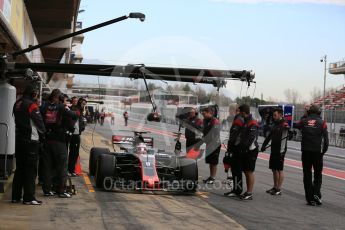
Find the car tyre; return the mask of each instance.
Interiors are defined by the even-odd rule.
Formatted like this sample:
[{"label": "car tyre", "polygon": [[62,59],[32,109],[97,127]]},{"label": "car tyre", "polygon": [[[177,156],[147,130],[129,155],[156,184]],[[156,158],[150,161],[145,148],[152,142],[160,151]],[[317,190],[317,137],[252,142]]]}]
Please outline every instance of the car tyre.
[{"label": "car tyre", "polygon": [[111,151],[107,148],[99,148],[95,147],[91,149],[89,159],[89,174],[90,176],[94,176],[95,175],[96,167],[96,163],[98,156],[102,155],[103,154],[109,154],[110,152]]},{"label": "car tyre", "polygon": [[[115,175],[116,163],[116,158],[114,155],[108,154],[102,154],[98,156],[96,167],[95,178],[94,176],[95,183],[97,188],[104,188],[104,189],[108,190],[109,185],[106,189],[105,187],[105,178],[110,178],[111,180],[113,179]],[[110,181],[106,182],[109,183],[109,182]]]},{"label": "car tyre", "polygon": [[180,179],[184,181],[185,182],[184,186],[184,190],[188,192],[195,192],[197,188],[198,184],[198,170],[197,161],[192,159],[185,158],[181,158],[179,159],[180,173]]}]

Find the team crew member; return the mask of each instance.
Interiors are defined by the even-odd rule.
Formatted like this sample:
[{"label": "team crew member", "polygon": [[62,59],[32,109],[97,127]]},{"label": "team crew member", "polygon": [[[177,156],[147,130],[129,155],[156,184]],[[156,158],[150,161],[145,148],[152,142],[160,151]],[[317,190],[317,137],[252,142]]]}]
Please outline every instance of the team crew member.
[{"label": "team crew member", "polygon": [[38,105],[33,100],[37,100],[38,92],[32,85],[28,85],[23,93],[23,97],[16,102],[14,106],[13,113],[15,118],[16,132],[16,154],[15,152],[16,160],[16,169],[13,180],[12,199],[13,203],[20,203],[23,195],[23,203],[31,205],[39,205],[43,203],[35,198],[35,182],[37,174],[37,170],[39,146],[39,136],[45,133],[44,123],[41,116]]},{"label": "team crew member", "polygon": [[241,195],[243,190],[242,171],[240,140],[241,131],[244,125],[244,120],[240,114],[240,112],[237,106],[238,105],[234,105],[231,112],[236,115],[233,119],[232,125],[230,129],[228,145],[227,151],[232,154],[231,155],[231,171],[233,179],[234,185],[233,190],[224,194],[226,196],[233,197],[237,197]]},{"label": "team crew member", "polygon": [[[308,116],[304,118],[296,124],[299,129],[301,129],[302,135],[301,149],[302,151],[303,177],[304,186],[305,192],[305,197],[308,205],[314,206],[322,204],[321,195],[322,176],[323,164],[323,155],[327,152],[329,143],[328,135],[327,126],[326,122],[321,119],[319,109],[317,106],[313,105],[308,109]],[[312,167],[314,170],[314,183],[312,180]]]},{"label": "team crew member", "polygon": [[191,148],[194,148],[194,145],[198,143],[201,139],[201,137],[198,133],[200,132],[200,134],[203,127],[203,121],[197,117],[197,114],[195,109],[191,107],[187,115],[187,120],[185,124],[186,128],[185,128],[186,148],[186,152],[188,153]]},{"label": "team crew member", "polygon": [[111,125],[115,125],[115,113],[113,112],[111,112]]},{"label": "team crew member", "polygon": [[100,114],[98,110],[96,110],[94,114],[94,123],[97,123],[95,124],[100,123]]},{"label": "team crew member", "polygon": [[124,119],[125,123],[125,127],[126,126],[128,125],[128,121],[129,115],[127,111],[126,110],[123,114]]},{"label": "team crew member", "polygon": [[[68,119],[64,119],[62,120],[62,124],[65,128],[66,126],[65,140],[66,138],[66,146],[68,152],[69,147],[73,132],[74,132],[74,125],[76,121],[70,118]],[[64,94],[62,94],[62,95],[60,98],[61,101],[60,101],[63,105],[65,107],[69,106],[70,102],[72,104],[79,99],[75,98],[77,97],[73,97],[72,99],[69,99],[68,95]]]},{"label": "team crew member", "polygon": [[[72,196],[64,191],[67,177],[67,159],[66,134],[67,127],[64,125],[68,123],[66,120],[75,119],[79,116],[79,112],[73,112],[63,105],[63,96],[59,89],[54,89],[50,96],[50,103],[41,108],[41,110],[47,131],[46,136],[46,145],[47,147],[46,152],[43,158],[44,170],[44,176],[42,188],[45,196],[50,196],[54,195],[52,189],[57,193],[60,198],[69,198]],[[54,189],[52,186],[52,169],[55,169],[56,175],[54,175]]]},{"label": "team crew member", "polygon": [[265,151],[268,144],[271,140],[271,152],[269,162],[269,169],[271,169],[273,173],[274,187],[266,191],[272,195],[281,195],[281,188],[284,178],[283,168],[284,164],[284,160],[287,149],[287,145],[288,133],[289,129],[288,124],[283,117],[283,109],[276,109],[273,114],[274,124],[269,135],[266,138],[261,148],[261,152]]},{"label": "team crew member", "polygon": [[100,121],[101,119],[100,123],[102,127],[103,126],[105,119],[106,115],[104,110],[102,110],[100,114]]},{"label": "team crew member", "polygon": [[204,122],[203,137],[201,141],[196,145],[195,144],[195,149],[198,149],[202,143],[206,143],[206,164],[209,164],[210,171],[210,175],[207,179],[202,182],[206,183],[213,184],[215,180],[215,178],[217,171],[217,166],[219,162],[219,155],[221,147],[220,135],[221,125],[218,119],[214,117],[215,110],[211,107],[206,107],[208,108],[203,109],[202,114],[204,118]]},{"label": "team crew member", "polygon": [[[40,138],[39,159],[38,168],[38,184],[41,186],[43,183],[43,176],[44,170],[42,162],[43,161],[42,157],[44,156],[44,153],[46,150],[44,135],[41,135]],[[40,107],[44,106],[44,104],[49,103],[49,93],[42,93],[41,103]]]},{"label": "team crew member", "polygon": [[242,104],[239,108],[241,116],[244,118],[244,126],[241,132],[240,143],[242,171],[243,169],[246,179],[247,190],[244,194],[240,195],[243,200],[253,200],[253,190],[255,179],[254,173],[255,169],[256,162],[259,150],[259,146],[257,142],[258,136],[258,124],[256,120],[255,120],[250,113],[250,108],[247,104]]},{"label": "team crew member", "polygon": [[72,98],[72,105],[70,109],[75,112],[79,113],[80,115],[77,121],[75,121],[74,129],[71,138],[69,145],[69,151],[68,168],[69,176],[75,177],[76,175],[75,170],[75,166],[77,162],[78,156],[79,158],[80,141],[80,137],[81,133],[85,130],[86,122],[86,118],[82,115],[87,102],[86,101],[85,99],[81,98],[79,100],[76,98]]}]

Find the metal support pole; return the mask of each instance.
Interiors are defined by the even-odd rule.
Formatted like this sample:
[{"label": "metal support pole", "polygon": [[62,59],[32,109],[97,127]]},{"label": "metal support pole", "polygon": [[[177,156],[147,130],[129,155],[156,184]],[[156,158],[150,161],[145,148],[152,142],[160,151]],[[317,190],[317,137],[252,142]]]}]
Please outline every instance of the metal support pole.
[{"label": "metal support pole", "polygon": [[321,62],[324,62],[324,81],[323,96],[322,112],[322,117],[325,121],[326,120],[325,117],[325,104],[326,88],[326,81],[327,71],[326,73],[327,69],[327,55],[326,55],[322,58]]},{"label": "metal support pole", "polygon": [[145,15],[141,13],[130,13],[128,16],[126,15],[107,21],[87,28],[68,34],[59,37],[42,43],[34,46],[31,46],[28,48],[12,53],[12,55],[15,59],[15,57],[40,48],[51,44],[59,42],[66,39],[74,37],[78,35],[92,31],[112,24],[125,20],[129,18],[136,18],[143,22],[145,19]]}]

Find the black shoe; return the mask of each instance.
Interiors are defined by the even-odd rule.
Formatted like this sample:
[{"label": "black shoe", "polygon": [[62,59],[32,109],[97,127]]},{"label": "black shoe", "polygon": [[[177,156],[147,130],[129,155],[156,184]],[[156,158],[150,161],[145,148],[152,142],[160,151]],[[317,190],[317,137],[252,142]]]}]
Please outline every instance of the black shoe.
[{"label": "black shoe", "polygon": [[72,197],[69,193],[65,192],[61,193],[59,193],[58,196],[60,198],[71,198]]},{"label": "black shoe", "polygon": [[54,192],[50,191],[48,192],[44,192],[44,196],[50,197],[48,196],[53,196],[56,194]]},{"label": "black shoe", "polygon": [[276,189],[276,188],[269,194],[274,195],[282,195],[282,193],[280,189]]},{"label": "black shoe", "polygon": [[14,204],[21,203],[21,199],[15,200],[17,199],[12,199],[11,202],[12,203]]},{"label": "black shoe", "polygon": [[203,183],[208,184],[214,184],[215,180],[214,178],[210,177],[205,180],[203,180]]},{"label": "black shoe", "polygon": [[234,191],[232,191],[224,193],[224,196],[231,197],[239,197],[240,195]]},{"label": "black shoe", "polygon": [[316,206],[316,202],[314,201],[309,201],[308,200],[307,205],[312,206]]},{"label": "black shoe", "polygon": [[317,205],[322,205],[322,201],[320,197],[316,195],[314,195],[314,201],[316,204]]},{"label": "black shoe", "polygon": [[268,190],[266,190],[266,194],[267,193],[271,194],[274,190],[275,192],[275,188],[274,187]]},{"label": "black shoe", "polygon": [[68,177],[77,177],[77,174],[73,172],[69,172],[68,175]]},{"label": "black shoe", "polygon": [[245,193],[240,196],[240,199],[245,200],[253,200],[253,196],[252,193],[245,192]]},{"label": "black shoe", "polygon": [[42,201],[36,200],[37,199],[30,201],[23,201],[23,204],[28,205],[41,205],[42,203]]},{"label": "black shoe", "polygon": [[229,177],[222,182],[222,183],[230,186],[233,184],[233,179],[230,177]]}]

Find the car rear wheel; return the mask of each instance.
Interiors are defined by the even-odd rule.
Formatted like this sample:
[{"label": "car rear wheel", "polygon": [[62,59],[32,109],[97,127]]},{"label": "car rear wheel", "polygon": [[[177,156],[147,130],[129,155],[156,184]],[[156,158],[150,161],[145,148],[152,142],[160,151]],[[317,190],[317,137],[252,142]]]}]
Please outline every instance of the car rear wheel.
[{"label": "car rear wheel", "polygon": [[[115,173],[116,163],[116,158],[114,155],[108,154],[102,154],[98,156],[96,167],[95,178],[95,183],[97,188],[103,188],[107,190],[109,190],[109,184],[112,184]],[[109,178],[106,180],[104,179]]]},{"label": "car rear wheel", "polygon": [[198,182],[198,170],[197,161],[192,159],[185,158],[181,158],[179,159],[180,171],[180,178],[182,182],[183,180],[184,190],[190,192],[195,192],[197,188]]},{"label": "car rear wheel", "polygon": [[111,151],[107,148],[97,148],[95,147],[91,149],[89,159],[89,175],[91,176],[95,175],[96,167],[96,163],[98,156],[100,156],[102,154],[109,154],[110,152]]}]

